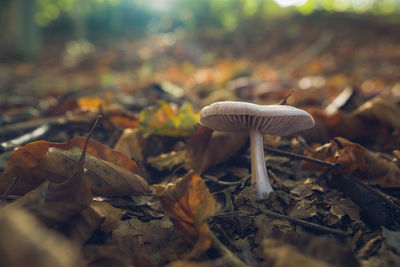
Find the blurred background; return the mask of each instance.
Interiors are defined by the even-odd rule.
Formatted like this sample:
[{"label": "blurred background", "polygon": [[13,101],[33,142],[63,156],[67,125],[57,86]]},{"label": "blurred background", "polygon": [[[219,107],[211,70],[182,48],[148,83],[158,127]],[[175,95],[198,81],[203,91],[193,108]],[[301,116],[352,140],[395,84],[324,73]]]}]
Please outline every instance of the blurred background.
[{"label": "blurred background", "polygon": [[[59,111],[47,112],[50,105],[58,105],[72,92],[89,95],[104,93],[103,101],[117,102],[132,110],[139,110],[153,104],[158,99],[181,102],[188,100],[197,108],[218,100],[242,100],[263,103],[277,103],[293,89],[300,90],[291,97],[291,105],[325,107],[346,88],[368,99],[383,90],[395,86],[400,80],[400,0],[156,0],[2,0],[0,7],[0,90],[4,105],[10,106],[10,101],[23,102],[29,97],[47,98],[47,104],[39,107],[41,115],[45,109],[45,115],[63,114],[69,107]],[[31,99],[32,106],[37,109],[39,104]],[[15,100],[18,96],[26,99]],[[10,94],[15,96],[11,101]]]},{"label": "blurred background", "polygon": [[[37,56],[44,42],[65,42],[69,40],[110,41],[117,41],[121,38],[140,38],[160,33],[169,33],[169,43],[187,34],[196,35],[206,31],[217,36],[222,33],[231,32],[245,32],[250,29],[267,30],[273,22],[295,16],[323,16],[328,17],[335,13],[344,14],[362,15],[371,19],[384,19],[391,22],[398,22],[398,17],[400,10],[400,1],[396,0],[227,0],[205,0],[201,1],[185,0],[87,0],[83,1],[71,0],[3,0],[0,7],[0,27],[2,31],[0,42],[2,53],[2,58],[14,56],[25,58],[31,58]],[[283,35],[289,30],[292,35],[296,29],[283,29]]]}]

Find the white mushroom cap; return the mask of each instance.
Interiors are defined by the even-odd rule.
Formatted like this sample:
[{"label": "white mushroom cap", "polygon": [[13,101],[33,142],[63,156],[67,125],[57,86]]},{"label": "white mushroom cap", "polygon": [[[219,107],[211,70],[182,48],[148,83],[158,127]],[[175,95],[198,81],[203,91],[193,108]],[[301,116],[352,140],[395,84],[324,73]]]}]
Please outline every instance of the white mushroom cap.
[{"label": "white mushroom cap", "polygon": [[303,110],[289,106],[283,105],[259,105],[245,102],[227,101],[223,101],[221,102],[217,102],[203,108],[200,112],[200,124],[217,131],[247,131],[250,129],[255,129],[264,134],[284,136],[313,127],[315,122],[313,118],[310,114]]}]

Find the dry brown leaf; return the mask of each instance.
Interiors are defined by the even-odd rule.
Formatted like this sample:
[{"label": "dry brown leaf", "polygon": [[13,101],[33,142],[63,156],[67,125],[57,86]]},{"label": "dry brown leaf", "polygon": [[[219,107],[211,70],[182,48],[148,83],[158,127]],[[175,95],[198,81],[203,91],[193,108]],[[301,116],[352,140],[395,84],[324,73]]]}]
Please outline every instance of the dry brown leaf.
[{"label": "dry brown leaf", "polygon": [[122,215],[122,210],[115,208],[108,203],[103,201],[92,201],[89,207],[83,210],[76,216],[71,219],[68,223],[66,233],[69,238],[80,244],[82,244],[86,241],[91,237],[95,230],[99,229],[104,232],[111,232],[119,226]]},{"label": "dry brown leaf", "polygon": [[147,161],[151,166],[160,171],[167,170],[171,170],[178,165],[184,163],[186,158],[187,154],[185,150],[179,150],[177,151],[172,151],[168,153],[164,153],[154,157],[149,157],[148,156]]},{"label": "dry brown leaf", "polygon": [[372,126],[377,127],[380,125],[399,131],[400,131],[400,122],[399,118],[400,110],[400,87],[395,87],[390,90],[384,91],[381,94],[360,106],[357,110],[354,111],[352,115],[359,118],[363,120],[369,121]]},{"label": "dry brown leaf", "polygon": [[130,255],[126,254],[120,249],[116,247],[107,245],[100,246],[94,245],[85,245],[82,250],[85,257],[85,265],[83,266],[90,267],[133,267]]},{"label": "dry brown leaf", "polygon": [[51,225],[65,222],[73,216],[77,214],[82,210],[89,206],[92,200],[92,195],[90,189],[90,187],[84,174],[84,166],[86,150],[86,145],[81,155],[73,174],[65,181],[60,182],[46,181],[36,188],[7,206],[14,207],[22,207],[27,209],[37,216],[41,220],[47,224]]},{"label": "dry brown leaf", "polygon": [[264,239],[262,244],[264,256],[268,266],[279,267],[295,267],[302,266],[325,267],[332,267],[335,266],[330,264],[301,253],[292,245],[283,244],[281,241],[273,239]]},{"label": "dry brown leaf", "polygon": [[143,161],[144,159],[144,154],[146,142],[147,140],[139,130],[140,129],[125,129],[114,148],[114,149],[123,153],[129,157],[134,159],[137,160]]},{"label": "dry brown leaf", "polygon": [[[103,122],[102,124],[104,128],[112,130],[118,129],[122,130],[128,128],[138,128],[139,122],[137,116],[132,112],[117,104],[110,104],[104,108],[102,112],[103,118]],[[66,117],[68,122],[71,123],[80,125],[81,124],[91,124],[98,114],[98,111],[92,112],[94,111],[88,112],[89,111],[76,110],[76,111],[68,113]]]},{"label": "dry brown leaf", "polygon": [[[10,160],[6,168],[0,177],[0,192],[4,192],[11,183],[15,176],[19,176],[19,181],[13,189],[13,194],[24,194],[38,186],[47,179],[52,181],[59,182],[67,180],[74,172],[85,141],[85,137],[78,137],[70,140],[68,143],[52,143],[44,141],[33,142],[26,145],[13,152]],[[90,140],[87,149],[88,154],[85,163],[85,167],[89,170],[84,173],[91,185],[92,192],[96,195],[105,196],[139,194],[144,194],[148,193],[148,186],[146,181],[138,175],[139,170],[135,162],[122,153],[114,150],[94,140]]]},{"label": "dry brown leaf", "polygon": [[204,262],[200,262],[188,261],[180,260],[171,263],[166,266],[169,267],[211,267],[226,266],[224,267],[233,266],[228,264],[227,263],[220,260],[218,262],[208,261]]},{"label": "dry brown leaf", "polygon": [[[348,173],[351,173],[368,182],[374,185],[378,185],[384,188],[396,188],[400,187],[400,169],[396,164],[380,157],[378,153],[373,152],[356,143],[353,143],[343,138],[337,137],[329,143],[308,152],[310,156],[333,163],[338,163],[340,167]],[[314,170],[320,170],[325,169],[319,165],[308,162],[303,162],[303,169]]]},{"label": "dry brown leaf", "polygon": [[398,118],[400,111],[400,87],[395,87],[391,90],[385,91],[362,105],[352,112],[348,113],[338,110],[336,112],[328,113],[324,110],[315,108],[306,110],[315,118],[316,126],[312,129],[303,132],[302,135],[309,141],[313,141],[326,142],[332,138],[339,136],[352,140],[374,140],[378,137],[390,136],[393,130],[400,131],[400,122]]},{"label": "dry brown leaf", "polygon": [[296,204],[289,213],[290,216],[301,219],[306,219],[311,218],[317,215],[317,209],[314,202],[313,201],[303,200],[296,203]]},{"label": "dry brown leaf", "polygon": [[348,215],[352,221],[360,220],[360,208],[352,201],[348,198],[335,198],[329,200],[330,208],[330,213],[336,217],[336,220],[335,218],[329,219],[327,223],[329,226],[333,225],[339,221],[344,215]]},{"label": "dry brown leaf", "polygon": [[315,120],[315,126],[311,129],[303,131],[301,136],[310,142],[326,142],[337,136],[341,136],[353,140],[360,140],[376,138],[376,136],[382,135],[385,130],[380,127],[373,127],[368,123],[357,117],[339,110],[333,113],[328,115],[324,110],[316,108],[306,110],[311,114]]},{"label": "dry brown leaf", "polygon": [[213,131],[203,126],[201,126],[195,134],[190,139],[188,143],[187,154],[187,158],[185,166],[186,169],[192,169],[197,173],[201,173],[214,166],[227,160],[236,153],[246,144],[248,137],[248,133],[234,133]]},{"label": "dry brown leaf", "polygon": [[215,212],[215,202],[213,198],[201,177],[198,176],[192,172],[190,172],[183,177],[177,180],[175,184],[161,185],[156,185],[154,186],[157,196],[160,200],[164,211],[173,223],[175,227],[184,237],[187,241],[194,245],[194,247],[190,256],[199,255],[207,250],[211,246],[210,230],[207,221]]},{"label": "dry brown leaf", "polygon": [[47,229],[31,214],[23,209],[12,207],[4,207],[0,209],[0,233],[1,237],[0,242],[0,266],[4,266],[23,267],[27,266],[38,267],[52,267],[57,266],[62,267],[81,266],[82,262],[80,255],[79,248],[62,236],[53,231]]},{"label": "dry brown leaf", "polygon": [[358,261],[354,258],[353,254],[348,246],[344,244],[340,244],[331,239],[321,236],[305,235],[301,236],[292,232],[284,233],[279,239],[272,239],[268,238],[263,240],[262,245],[266,263],[271,264],[268,266],[283,266],[287,267],[296,266],[326,266],[349,267],[358,267],[359,265]]},{"label": "dry brown leaf", "polygon": [[[126,254],[130,255],[134,258],[139,255],[143,258],[147,257],[149,261],[159,265],[163,262],[173,259],[175,257],[170,253],[166,253],[167,249],[175,247],[174,243],[176,243],[174,239],[175,231],[174,233],[172,223],[165,217],[160,220],[152,220],[147,222],[143,222],[138,219],[133,219],[125,221],[122,221],[118,228],[113,231],[112,236],[111,244],[122,249]],[[135,258],[134,260],[136,264]]]}]

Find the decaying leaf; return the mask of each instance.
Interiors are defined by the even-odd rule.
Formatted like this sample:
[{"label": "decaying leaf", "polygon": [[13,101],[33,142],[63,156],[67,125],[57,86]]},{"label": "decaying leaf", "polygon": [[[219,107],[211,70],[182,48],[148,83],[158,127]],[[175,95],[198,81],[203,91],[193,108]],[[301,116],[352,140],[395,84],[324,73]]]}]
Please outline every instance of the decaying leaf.
[{"label": "decaying leaf", "polygon": [[[24,194],[39,185],[47,179],[56,182],[66,181],[74,172],[85,141],[85,137],[78,137],[70,140],[68,143],[52,143],[44,141],[39,141],[27,144],[12,153],[11,158],[6,168],[0,177],[0,192],[4,192],[8,187],[15,176],[19,176],[20,180],[13,189],[13,194]],[[139,174],[139,169],[135,162],[122,153],[114,150],[94,140],[90,140],[87,149],[88,154],[85,161],[85,166],[87,170],[84,175],[87,177],[94,195],[106,196],[117,195],[144,194],[148,193],[148,187],[147,183]]]},{"label": "decaying leaf", "polygon": [[[130,111],[119,105],[114,103],[102,107],[103,122],[102,124],[104,128],[112,130],[118,129],[122,130],[128,128],[137,128],[139,123],[137,115],[131,111]],[[101,102],[96,104],[97,100],[94,100],[95,103],[93,103],[95,106],[84,110],[79,109],[69,113],[67,113],[65,117],[68,122],[73,124],[82,125],[91,124],[98,114],[99,107],[96,106],[102,104]]]},{"label": "decaying leaf", "polygon": [[317,209],[314,202],[305,200],[301,201],[299,201],[292,209],[289,214],[289,215],[294,217],[297,218],[304,219],[311,218],[317,215]]},{"label": "decaying leaf", "polygon": [[272,239],[264,239],[262,244],[263,248],[264,257],[266,258],[266,262],[271,266],[278,267],[291,267],[304,266],[327,267],[331,267],[335,266],[325,262],[303,254],[298,251],[295,247],[290,245],[284,244],[278,240]]},{"label": "decaying leaf", "polygon": [[47,180],[39,186],[14,202],[8,205],[11,207],[22,207],[27,209],[37,216],[41,220],[47,224],[51,225],[65,222],[73,216],[77,214],[82,210],[89,206],[89,204],[92,200],[92,196],[88,182],[84,175],[84,165],[87,146],[86,141],[83,150],[74,170],[74,172],[67,180],[59,182]]},{"label": "decaying leaf", "polygon": [[[329,143],[308,152],[310,156],[333,163],[338,163],[341,168],[347,172],[355,175],[371,184],[380,186],[384,188],[396,188],[400,187],[400,169],[396,164],[385,159],[379,156],[379,154],[371,151],[356,143],[353,143],[343,138],[337,137]],[[310,170],[321,170],[324,168],[319,165],[308,162],[303,162],[303,168]]]},{"label": "decaying leaf", "polygon": [[76,216],[69,221],[67,226],[66,235],[77,243],[82,244],[90,238],[95,230],[99,229],[104,232],[110,232],[119,226],[122,215],[122,210],[115,208],[106,202],[102,201],[92,201],[89,206],[83,210]]},{"label": "decaying leaf", "polygon": [[395,86],[390,90],[384,91],[379,95],[369,101],[366,102],[353,112],[354,116],[371,122],[374,127],[381,125],[385,127],[399,131],[400,129],[400,121],[398,117],[400,110],[400,86]]},{"label": "decaying leaf", "polygon": [[140,161],[144,160],[144,154],[145,146],[147,138],[143,136],[143,134],[138,130],[140,129],[133,129],[127,128],[129,129],[125,129],[114,148],[114,149],[123,153],[129,157]]},{"label": "decaying leaf", "polygon": [[400,131],[400,123],[397,116],[400,112],[400,87],[395,86],[390,90],[384,91],[377,96],[366,102],[353,111],[349,113],[338,110],[331,112],[320,109],[308,109],[309,113],[313,116],[316,122],[316,126],[312,129],[306,131],[302,134],[307,140],[312,141],[326,142],[332,138],[339,136],[355,141],[370,140],[374,140],[378,137],[384,137],[389,135],[395,130]]},{"label": "decaying leaf", "polygon": [[266,262],[275,267],[282,266],[286,267],[309,266],[324,266],[351,267],[359,266],[358,261],[353,256],[350,249],[345,245],[336,243],[332,240],[325,237],[317,237],[308,235],[301,237],[292,233],[286,233],[279,239],[265,238],[262,243],[263,251]]},{"label": "decaying leaf", "polygon": [[215,214],[215,202],[201,177],[198,176],[192,172],[190,172],[183,177],[177,180],[175,184],[161,185],[155,185],[154,187],[157,195],[166,214],[173,223],[175,227],[185,238],[189,242],[194,245],[191,255],[199,255],[207,250],[211,246],[210,229],[206,220]]},{"label": "decaying leaf", "polygon": [[382,234],[385,239],[388,246],[397,251],[398,254],[400,251],[400,232],[398,231],[392,231],[383,227],[382,228]]},{"label": "decaying leaf", "polygon": [[[120,249],[116,247],[107,245],[100,246],[96,245],[85,245],[82,250],[85,260],[85,266],[94,266],[127,267],[133,267],[132,261],[130,255],[126,254]],[[147,266],[153,266],[151,265],[144,265]]]},{"label": "decaying leaf", "polygon": [[156,169],[160,171],[167,170],[171,170],[176,166],[185,162],[187,154],[186,150],[180,150],[176,151],[172,151],[168,153],[166,153],[153,157],[148,157],[147,160],[150,165]]},{"label": "decaying leaf", "polygon": [[170,255],[173,253],[166,253],[167,248],[173,248],[176,234],[173,230],[173,224],[165,217],[160,220],[152,220],[147,222],[143,222],[138,219],[134,219],[122,221],[118,228],[113,231],[112,236],[111,244],[122,249],[127,255],[131,255],[135,262],[138,256],[142,258],[146,258],[158,266],[163,262],[176,258],[179,255]]},{"label": "decaying leaf", "polygon": [[39,267],[50,267],[57,266],[62,267],[81,266],[82,261],[78,247],[61,235],[44,227],[35,217],[24,209],[9,206],[0,208],[0,234],[2,238],[0,240],[0,266],[7,266],[22,267],[26,266]]},{"label": "decaying leaf", "polygon": [[306,110],[311,114],[315,120],[315,127],[302,132],[302,136],[309,142],[326,142],[335,137],[336,136],[341,136],[353,140],[361,140],[374,138],[384,131],[379,127],[373,127],[359,118],[354,116],[351,114],[339,110],[331,114],[327,114],[324,110],[316,108]]},{"label": "decaying leaf", "polygon": [[333,217],[329,218],[327,223],[329,226],[333,225],[339,221],[344,215],[348,215],[352,221],[359,220],[360,220],[360,209],[351,199],[347,198],[335,198],[329,200],[330,208],[330,212],[332,216]]},{"label": "decaying leaf", "polygon": [[202,125],[195,134],[190,139],[188,143],[187,154],[185,168],[195,170],[196,173],[201,173],[214,166],[225,161],[240,150],[244,146],[247,141],[248,137],[246,133],[234,133],[213,131]]},{"label": "decaying leaf", "polygon": [[139,121],[139,129],[146,135],[154,134],[154,135],[177,136],[190,136],[195,132],[196,126],[199,120],[199,113],[194,112],[193,107],[188,103],[184,104],[179,108],[162,100],[160,100],[156,105],[145,109],[141,111]]}]

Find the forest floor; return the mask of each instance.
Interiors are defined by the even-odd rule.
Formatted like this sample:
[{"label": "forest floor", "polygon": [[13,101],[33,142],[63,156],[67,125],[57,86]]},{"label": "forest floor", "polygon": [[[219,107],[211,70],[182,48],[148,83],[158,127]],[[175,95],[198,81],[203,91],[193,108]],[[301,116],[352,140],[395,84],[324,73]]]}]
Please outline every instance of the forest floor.
[{"label": "forest floor", "polygon": [[[39,57],[34,62],[15,62],[0,65],[0,193],[4,195],[0,215],[0,266],[88,266],[385,266],[400,266],[400,31],[398,25],[371,19],[337,15],[283,18],[269,23],[255,21],[241,25],[237,31],[229,33],[205,28],[196,35],[179,30],[136,40],[125,38],[99,43],[76,41],[65,44],[45,43]],[[257,200],[255,189],[251,182],[251,167],[248,134],[242,133],[214,132],[198,124],[200,108],[224,100],[245,101],[264,105],[285,103],[310,112],[316,123],[314,128],[286,137],[264,135],[265,160],[274,192],[265,200]]]}]

